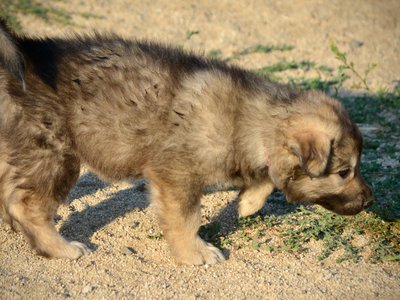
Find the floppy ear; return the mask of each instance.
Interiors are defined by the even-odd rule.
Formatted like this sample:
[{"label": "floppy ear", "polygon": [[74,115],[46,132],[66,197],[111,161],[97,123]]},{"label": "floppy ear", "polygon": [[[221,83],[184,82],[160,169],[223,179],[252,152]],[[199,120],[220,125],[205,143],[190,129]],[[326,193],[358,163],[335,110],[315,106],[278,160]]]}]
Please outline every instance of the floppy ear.
[{"label": "floppy ear", "polygon": [[305,131],[299,131],[289,139],[289,147],[291,152],[298,157],[300,166],[309,176],[313,177],[317,177],[321,175],[325,172],[330,154],[331,150],[331,140],[324,133],[311,130],[307,130]]}]

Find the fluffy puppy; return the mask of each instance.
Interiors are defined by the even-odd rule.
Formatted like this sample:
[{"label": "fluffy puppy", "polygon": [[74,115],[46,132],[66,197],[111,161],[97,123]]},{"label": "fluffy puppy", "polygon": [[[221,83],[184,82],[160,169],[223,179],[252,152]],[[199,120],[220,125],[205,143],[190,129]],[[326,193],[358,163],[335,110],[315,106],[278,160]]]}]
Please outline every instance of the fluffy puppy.
[{"label": "fluffy puppy", "polygon": [[200,200],[204,187],[214,184],[233,184],[240,187],[239,216],[247,216],[258,211],[274,188],[282,190],[290,201],[312,201],[340,214],[356,214],[372,203],[373,197],[371,190],[361,177],[359,169],[362,141],[359,131],[339,102],[318,91],[301,92],[258,77],[247,71],[176,49],[152,43],[126,40],[115,36],[94,35],[62,39],[38,39],[15,35],[2,21],[0,28],[0,204],[2,215],[14,228],[21,230],[39,253],[46,256],[76,259],[89,251],[84,244],[65,240],[53,227],[53,216],[78,178],[81,163],[85,163],[96,173],[111,180],[144,176],[149,180],[151,199],[157,203],[160,222],[165,237],[178,262],[189,264],[212,264],[225,259],[220,250],[202,240],[197,234],[200,223]]}]

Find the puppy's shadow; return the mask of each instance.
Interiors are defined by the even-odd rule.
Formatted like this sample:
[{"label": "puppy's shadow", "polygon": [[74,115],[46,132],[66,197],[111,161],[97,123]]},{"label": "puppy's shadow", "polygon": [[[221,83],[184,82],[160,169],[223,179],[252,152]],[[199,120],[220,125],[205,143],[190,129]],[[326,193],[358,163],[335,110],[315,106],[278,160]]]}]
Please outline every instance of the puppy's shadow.
[{"label": "puppy's shadow", "polygon": [[[96,249],[96,245],[91,242],[91,238],[95,232],[112,222],[119,217],[124,215],[129,212],[136,209],[145,209],[149,204],[147,197],[147,193],[145,189],[145,183],[142,179],[135,182],[133,187],[117,192],[107,199],[94,206],[88,206],[82,211],[72,212],[66,222],[64,222],[60,229],[60,233],[69,240],[76,240],[84,243],[94,250]],[[98,190],[107,186],[107,184],[99,179],[95,175],[90,174],[85,177],[85,173],[77,183],[77,187],[72,190],[69,197],[73,200],[84,195],[92,194]],[[87,184],[87,188],[80,189]]]},{"label": "puppy's shadow", "polygon": [[[136,209],[145,209],[149,204],[147,196],[148,194],[145,187],[147,181],[143,180],[136,180],[132,188],[119,191],[107,199],[93,206],[87,206],[84,210],[80,211],[72,212],[69,217],[62,225],[60,229],[61,234],[70,240],[76,240],[84,243],[94,250],[98,247],[90,241],[95,232],[109,224],[119,217],[127,213]],[[205,227],[209,226],[213,227],[213,224],[218,224],[217,236],[227,236],[235,232],[240,229],[237,207],[238,197],[236,196],[223,208],[215,215]],[[71,201],[96,192],[107,187],[107,183],[101,180],[95,175],[91,173],[87,173],[82,175],[77,183],[75,188],[71,190],[69,197]],[[255,217],[261,214],[262,218],[272,215],[278,216],[288,214],[296,210],[299,205],[288,204],[281,193],[276,192],[269,196],[268,201],[262,209],[251,217]],[[200,234],[207,240],[214,243],[216,235],[209,236],[206,229],[206,237],[200,229]],[[221,191],[220,189],[213,189],[205,192],[206,194]]]},{"label": "puppy's shadow", "polygon": [[89,195],[93,194],[99,190],[106,188],[106,187],[110,185],[108,183],[104,181],[99,179],[96,175],[90,172],[86,172],[86,173],[80,176],[79,179],[73,189],[71,189],[70,194],[69,192],[68,198],[70,201]]}]

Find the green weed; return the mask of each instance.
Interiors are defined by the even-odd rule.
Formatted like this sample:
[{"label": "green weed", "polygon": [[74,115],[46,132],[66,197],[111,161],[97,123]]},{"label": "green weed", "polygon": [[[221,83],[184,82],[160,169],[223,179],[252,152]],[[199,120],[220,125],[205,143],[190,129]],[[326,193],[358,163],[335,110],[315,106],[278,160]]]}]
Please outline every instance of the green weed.
[{"label": "green weed", "polygon": [[0,3],[0,17],[6,20],[11,27],[18,32],[22,31],[22,27],[17,17],[18,14],[29,15],[33,15],[47,22],[52,21],[60,23],[65,25],[68,24],[72,24],[72,16],[77,14],[85,18],[100,18],[100,17],[88,12],[80,13],[76,13],[67,11],[63,9],[59,9],[46,4],[39,0],[2,0]]},{"label": "green weed", "polygon": [[224,61],[226,62],[239,59],[243,56],[255,53],[269,53],[273,51],[289,51],[295,48],[293,46],[285,44],[277,45],[267,44],[269,45],[256,44],[256,45],[246,48],[243,50],[235,52],[232,56],[225,58]]},{"label": "green weed", "polygon": [[207,53],[207,57],[211,59],[216,59],[220,58],[222,53],[221,50],[217,49],[213,49],[211,50]]},{"label": "green weed", "polygon": [[369,64],[367,68],[362,75],[356,70],[353,62],[352,61],[348,61],[347,55],[346,53],[339,50],[337,46],[334,42],[335,41],[331,40],[330,48],[331,50],[335,55],[338,60],[342,63],[338,68],[339,73],[343,74],[345,70],[350,70],[352,74],[356,76],[360,81],[360,83],[355,85],[353,86],[359,89],[362,85],[367,91],[370,91],[370,88],[368,84],[367,80],[369,73],[377,67],[376,63]]},{"label": "green weed", "polygon": [[186,34],[186,39],[188,40],[192,38],[192,36],[197,35],[201,32],[197,30],[193,30],[195,31],[187,31]]},{"label": "green weed", "polygon": [[293,47],[295,46],[285,44],[277,45],[268,44],[268,45],[257,44],[257,45],[252,46],[245,49],[236,53],[236,55],[245,55],[255,53],[269,53],[273,51],[289,51],[295,48]]}]

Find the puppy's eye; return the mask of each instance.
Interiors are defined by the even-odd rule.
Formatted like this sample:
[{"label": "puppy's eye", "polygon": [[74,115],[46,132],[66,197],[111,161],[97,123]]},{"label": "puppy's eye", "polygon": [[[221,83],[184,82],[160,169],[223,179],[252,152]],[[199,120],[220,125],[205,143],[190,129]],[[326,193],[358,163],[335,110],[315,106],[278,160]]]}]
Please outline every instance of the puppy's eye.
[{"label": "puppy's eye", "polygon": [[350,174],[350,169],[344,169],[338,172],[339,176],[343,179],[346,179]]}]

